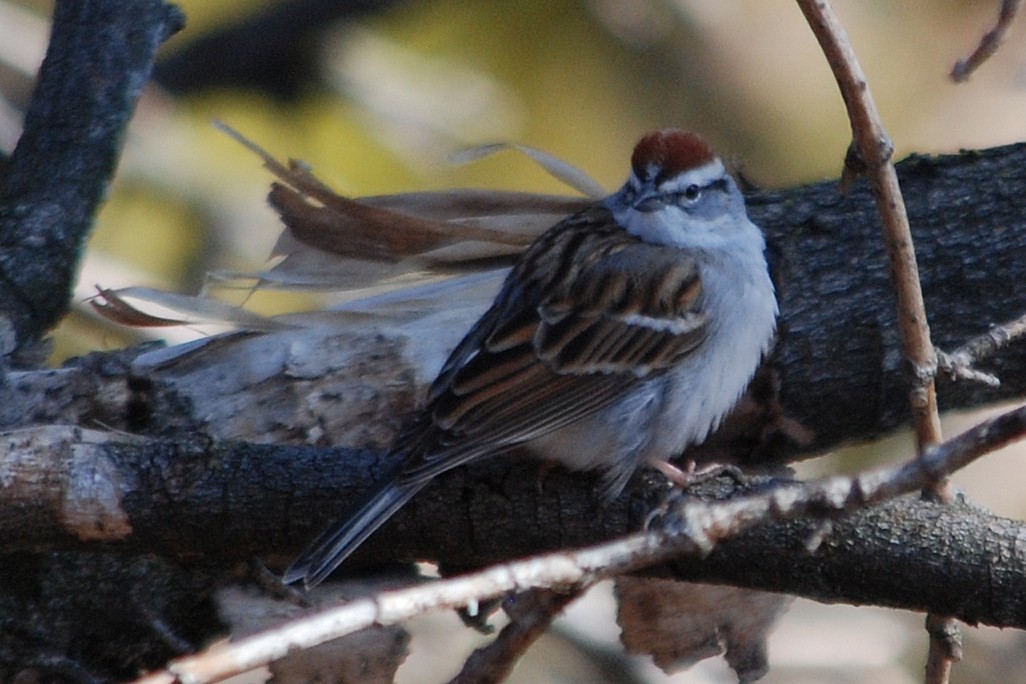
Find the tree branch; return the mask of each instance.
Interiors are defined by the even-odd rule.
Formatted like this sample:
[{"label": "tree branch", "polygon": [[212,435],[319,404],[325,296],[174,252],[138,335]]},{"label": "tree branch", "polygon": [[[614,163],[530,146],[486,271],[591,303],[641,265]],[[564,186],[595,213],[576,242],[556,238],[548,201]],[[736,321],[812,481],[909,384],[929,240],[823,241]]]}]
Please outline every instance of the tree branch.
[{"label": "tree branch", "polygon": [[[153,553],[227,567],[253,554],[279,563],[291,557],[346,501],[371,485],[387,466],[375,453],[263,445],[128,441],[88,431],[47,429],[6,436],[5,447],[12,465],[4,475],[36,488],[7,486],[0,521],[0,549],[104,549],[132,556]],[[1021,601],[1026,574],[1026,552],[1017,541],[1026,531],[1022,524],[961,505],[943,507],[908,496],[834,521],[814,554],[806,549],[818,532],[816,518],[772,523],[715,544],[709,556],[676,562],[660,571],[662,576],[787,592],[816,599],[949,611],[968,621],[1026,628]],[[443,476],[364,545],[347,566],[349,570],[425,558],[439,559],[448,570],[479,567],[518,557],[599,543],[637,530],[666,494],[666,481],[655,475],[640,478],[628,494],[603,507],[594,500],[596,478],[554,470],[539,487],[535,463],[497,460]],[[1025,410],[991,423],[959,450],[971,458],[1021,432]],[[761,479],[738,491],[717,481],[715,500],[732,500],[742,493],[755,499],[759,510],[780,510],[780,503],[758,503],[759,493],[787,483]],[[914,462],[893,490],[881,490],[870,478],[858,487],[877,499],[921,484],[923,472]],[[827,513],[835,494],[819,503],[809,498],[806,505]]]},{"label": "tree branch", "polygon": [[[61,423],[170,436],[199,432],[212,438],[386,447],[417,397],[416,384],[430,381],[415,364],[424,339],[391,334],[303,330],[219,338],[194,353],[180,353],[171,360],[139,355],[153,347],[87,357],[58,370],[12,373],[0,392],[0,429]],[[742,435],[722,431],[719,441],[748,448],[746,459],[778,461],[815,454],[844,442],[873,439],[908,424],[907,372],[899,354],[896,316],[890,303],[890,282],[871,194],[861,183],[846,196],[838,195],[835,183],[827,182],[776,192],[749,195],[750,214],[767,232],[781,307],[779,340],[767,366],[774,377],[753,393],[764,410]],[[1026,264],[1018,256],[1026,247],[1026,224],[1019,199],[1026,195],[1026,144],[940,157],[913,156],[898,164],[922,267],[923,288],[936,345],[952,350],[989,329],[992,323],[1017,319],[1026,309]],[[1013,343],[985,362],[986,369],[1002,379],[999,388],[940,379],[942,410],[964,409],[1019,397],[1026,393],[1026,351]],[[805,426],[813,437],[805,445],[761,433],[780,414]],[[454,344],[472,320],[438,329],[439,345]],[[303,358],[291,358],[289,348],[307,349]],[[353,387],[343,398],[338,387]]]},{"label": "tree branch", "polygon": [[974,51],[966,58],[956,61],[950,73],[950,78],[956,82],[964,82],[986,61],[995,54],[1003,42],[1010,28],[1023,5],[1022,0],[1002,0],[998,19],[995,25],[991,30],[984,34]]},{"label": "tree branch", "polygon": [[[428,609],[461,607],[475,601],[517,595],[527,603],[528,619],[520,626],[517,618],[489,648],[474,654],[454,682],[501,681],[524,644],[534,640],[558,611],[598,580],[638,570],[657,562],[696,559],[700,561],[722,541],[766,522],[801,519],[815,523],[841,513],[862,510],[897,493],[927,488],[930,482],[945,479],[954,470],[998,446],[1026,434],[1026,407],[1006,414],[910,461],[907,465],[851,478],[835,477],[801,484],[770,484],[765,492],[748,493],[729,499],[702,500],[686,493],[675,496],[647,531],[597,546],[497,565],[473,574],[377,594],[373,597],[346,603],[246,638],[228,647],[222,646],[171,663],[165,670],[136,681],[140,684],[173,684],[176,680],[199,683],[217,681],[284,657],[294,648],[308,648],[374,625],[389,625],[415,616]],[[805,555],[819,555],[806,540]]]},{"label": "tree branch", "polygon": [[[903,196],[892,161],[893,143],[884,127],[867,81],[844,29],[827,0],[797,0],[830,63],[847,108],[853,134],[851,151],[855,152],[872,187],[884,229],[883,233],[893,277],[903,351],[913,371],[909,396],[919,454],[940,442],[942,437],[935,382],[938,360],[930,334],[914,246]],[[926,671],[926,684],[947,684],[952,664],[961,659],[961,638],[953,619],[930,614],[927,619],[930,648]],[[931,482],[924,493],[946,504],[954,499],[954,490],[948,481],[940,479]]]},{"label": "tree branch", "polygon": [[[901,190],[892,161],[893,143],[884,127],[867,82],[843,27],[826,0],[797,0],[830,63],[848,111],[853,135],[852,146],[870,183],[883,226],[883,237],[891,270],[897,301],[899,328],[904,353],[913,369],[910,397],[919,451],[942,441],[934,380],[937,361],[930,335],[913,240]],[[942,498],[950,498],[941,483],[935,494]]]},{"label": "tree branch", "polygon": [[66,314],[79,254],[115,168],[125,128],[152,67],[157,47],[184,24],[184,16],[174,7],[158,0],[61,0],[55,5],[51,38],[20,139],[9,161],[0,197],[0,312],[5,319],[0,349],[6,356],[14,351],[27,351]]},{"label": "tree branch", "polygon": [[[897,316],[890,308],[891,284],[870,189],[859,182],[847,196],[839,196],[833,184],[821,184],[749,200],[754,219],[767,229],[780,280],[781,332],[770,364],[780,372],[780,402],[785,412],[815,433],[812,442],[804,448],[814,452],[854,439],[869,439],[910,423],[907,401],[908,371],[900,355]],[[1026,311],[1026,295],[1017,284],[1012,254],[1026,246],[1026,221],[1016,214],[1007,194],[1014,187],[1026,190],[1026,179],[1010,163],[1017,159],[1026,162],[1026,147],[1017,145],[937,159],[913,156],[898,164],[897,172],[907,200],[934,344],[942,348],[955,348],[997,322],[1014,319]],[[1004,385],[996,389],[941,380],[940,405],[943,410],[979,405],[999,398],[1020,397],[1026,390],[1023,350],[1009,348],[989,365]]]}]

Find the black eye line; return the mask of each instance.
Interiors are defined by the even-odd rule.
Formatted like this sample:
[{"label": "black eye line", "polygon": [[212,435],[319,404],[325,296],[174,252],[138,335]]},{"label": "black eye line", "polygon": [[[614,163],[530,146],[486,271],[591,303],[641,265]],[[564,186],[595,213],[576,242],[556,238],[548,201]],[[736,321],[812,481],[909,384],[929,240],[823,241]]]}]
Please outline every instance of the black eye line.
[{"label": "black eye line", "polygon": [[727,181],[723,178],[719,178],[704,186],[700,186],[696,184],[692,184],[688,186],[683,190],[675,193],[676,196],[689,202],[693,202],[697,200],[705,190],[710,190],[723,192],[727,190]]},{"label": "black eye line", "polygon": [[674,195],[678,202],[687,203],[692,203],[698,200],[704,189],[696,184],[691,184],[682,190],[674,193]]}]

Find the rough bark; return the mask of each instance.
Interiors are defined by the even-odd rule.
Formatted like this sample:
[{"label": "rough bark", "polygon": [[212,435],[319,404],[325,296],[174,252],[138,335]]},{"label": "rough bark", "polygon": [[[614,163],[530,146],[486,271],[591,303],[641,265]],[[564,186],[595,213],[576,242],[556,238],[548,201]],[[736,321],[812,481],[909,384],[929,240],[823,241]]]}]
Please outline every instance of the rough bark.
[{"label": "rough bark", "polygon": [[[150,360],[128,369],[132,353],[94,356],[63,369],[11,374],[0,416],[0,429],[60,422],[89,425],[89,417],[120,429],[170,435],[187,428],[221,439],[384,447],[415,401],[415,385],[431,380],[417,363],[417,349],[427,342],[405,333],[354,333],[305,330],[224,338],[202,350],[165,362]],[[830,182],[748,197],[752,213],[769,235],[781,305],[779,341],[767,366],[771,377],[755,391],[755,408],[779,410],[808,429],[815,439],[801,445],[784,438],[763,440],[743,457],[778,459],[814,454],[843,442],[871,439],[908,423],[904,365],[898,350],[894,308],[875,213],[865,188],[842,198]],[[1026,145],[935,158],[915,157],[899,164],[915,231],[934,338],[941,349],[949,349],[1001,322],[1026,313],[1025,265],[1019,257],[1026,242],[1026,176],[1019,171],[1026,162]],[[940,380],[941,403],[948,410],[969,408],[1021,396],[1026,388],[1026,356],[1021,345],[1012,345],[983,365],[1001,377],[1001,388]],[[451,321],[437,334],[449,336],[451,345],[470,324],[470,319]],[[763,413],[754,421],[747,415],[742,422],[748,432],[761,429],[776,416]]]},{"label": "rough bark", "polygon": [[[313,338],[309,331],[238,336],[165,363],[139,363],[134,351],[92,355],[61,370],[10,373],[0,416],[4,429],[61,424],[114,428],[162,438],[78,443],[66,433],[46,436],[43,461],[7,461],[8,482],[32,481],[40,490],[6,489],[0,503],[2,549],[112,550],[131,556],[145,552],[196,559],[224,568],[253,553],[275,563],[288,557],[385,471],[382,449],[417,396],[413,384],[424,381],[408,355],[412,340],[399,336],[351,334]],[[779,388],[776,407],[814,432],[815,441],[802,447],[784,437],[762,442],[754,453],[751,440],[721,439],[744,456],[787,460],[843,441],[874,436],[900,425],[907,417],[901,358],[897,355],[893,308],[870,201],[863,190],[840,198],[830,183],[751,197],[752,212],[770,233],[782,307],[780,340],[770,364],[777,378],[757,392],[755,406],[774,406],[773,385]],[[993,624],[1020,625],[1015,601],[1023,573],[1014,549],[1020,525],[966,510],[932,512],[926,504],[903,500],[897,509],[880,509],[839,528],[820,554],[802,552],[803,527],[785,526],[761,546],[751,540],[728,544],[699,569],[687,568],[686,576],[782,590],[826,600],[852,600],[935,610]],[[1018,253],[1026,239],[1022,210],[1024,145],[904,163],[900,167],[910,198],[935,335],[943,348],[1026,309]],[[469,567],[527,553],[588,543],[636,528],[643,505],[634,497],[600,509],[592,499],[590,478],[550,475],[537,495],[534,465],[509,466],[499,463],[455,473],[425,492],[352,560],[353,567],[430,555],[453,567]],[[947,408],[976,406],[1023,393],[1023,352],[1012,346],[989,363],[1005,381],[999,389],[970,385],[942,386]],[[740,420],[749,433],[773,427],[778,417],[764,411]],[[964,602],[982,569],[986,568],[989,603]],[[370,450],[289,446],[309,442],[372,445]],[[768,557],[786,559],[788,570],[756,560]],[[262,445],[224,442],[239,438],[278,442]],[[980,559],[1002,558],[1000,573]],[[996,576],[1010,577],[1011,585],[995,584]]]},{"label": "rough bark", "polygon": [[[277,567],[387,469],[382,449],[412,406],[425,376],[415,362],[417,339],[404,334],[317,336],[307,331],[231,337],[167,363],[139,362],[136,351],[92,355],[62,369],[10,373],[0,391],[0,424],[7,447],[0,468],[0,663],[88,682],[122,676],[195,647],[217,627],[208,593],[244,559],[257,555]],[[832,182],[749,196],[750,212],[768,233],[781,303],[780,339],[749,409],[717,444],[742,461],[779,461],[808,456],[845,441],[872,438],[906,423],[908,408],[890,285],[875,211],[865,187],[841,198]],[[17,337],[3,351],[31,344],[64,313],[77,251],[114,166],[120,135],[157,44],[177,25],[178,15],[159,2],[58,3],[52,49],[0,198],[0,271],[9,280],[0,301]],[[1002,626],[1024,627],[1022,525],[966,507],[940,507],[904,499],[839,521],[814,554],[805,549],[810,523],[773,524],[723,544],[703,562],[680,562],[658,574],[790,592],[823,600],[905,606]],[[945,349],[1025,311],[1026,144],[939,158],[914,157],[899,166],[916,240],[935,342]],[[432,556],[450,568],[471,567],[519,555],[594,542],[637,528],[663,484],[643,477],[628,494],[605,508],[595,504],[591,478],[554,471],[538,489],[536,464],[495,462],[452,473],[427,490],[352,559],[352,568]],[[945,409],[968,408],[1022,395],[1026,387],[1026,354],[1014,345],[987,363],[1004,381],[1000,388],[942,382],[939,391]],[[798,422],[813,438],[801,443],[781,416]],[[61,426],[105,429],[103,436]],[[470,320],[451,323],[455,337]],[[29,627],[10,616],[33,616]]]},{"label": "rough bark", "polygon": [[27,352],[67,311],[80,253],[118,161],[123,134],[139,95],[150,74],[157,48],[184,24],[184,17],[176,8],[158,0],[123,2],[116,0],[69,0],[55,4],[51,39],[24,122],[24,130],[6,166],[0,197],[0,310],[4,321],[0,328],[0,353]]},{"label": "rough bark", "polygon": [[[867,185],[861,183],[846,197],[838,194],[833,182],[749,198],[753,218],[767,229],[777,260],[780,285],[781,333],[771,364],[781,372],[781,402],[786,411],[816,433],[813,450],[853,439],[869,439],[908,423],[909,415],[904,362],[900,355],[894,300],[879,225]],[[1022,251],[1026,243],[1026,176],[1022,172],[1026,146],[1018,145],[939,157],[913,156],[900,163],[898,169],[913,231],[933,340],[937,348],[950,350],[994,325],[1026,313]],[[967,383],[938,382],[942,411],[1022,396],[1026,377],[1026,354],[1020,344],[985,364],[1002,379],[1002,388],[994,390]]]},{"label": "rough bark", "polygon": [[[78,429],[25,430],[5,438],[4,448],[12,456],[5,473],[26,486],[7,488],[0,516],[0,549],[7,553],[26,549],[109,550],[130,558],[156,554],[226,571],[255,554],[275,564],[290,557],[351,498],[382,474],[387,465],[375,453],[273,445],[214,443],[201,439],[153,443]],[[775,522],[724,542],[706,559],[686,559],[650,572],[662,576],[785,592],[828,602],[866,603],[953,614],[970,623],[1026,628],[1026,555],[1020,542],[1026,526],[964,504],[945,506],[907,497],[838,520],[814,552],[804,548],[821,521]],[[626,495],[603,507],[592,495],[598,479],[554,470],[540,484],[535,463],[484,463],[443,477],[397,515],[386,531],[367,542],[347,566],[351,570],[424,558],[440,559],[449,570],[477,567],[545,551],[584,546],[636,531],[666,491],[665,482],[655,475],[639,478]],[[337,463],[356,454],[365,466],[344,472]],[[719,487],[716,497],[729,496],[736,488]],[[770,487],[770,480],[749,487]]]}]

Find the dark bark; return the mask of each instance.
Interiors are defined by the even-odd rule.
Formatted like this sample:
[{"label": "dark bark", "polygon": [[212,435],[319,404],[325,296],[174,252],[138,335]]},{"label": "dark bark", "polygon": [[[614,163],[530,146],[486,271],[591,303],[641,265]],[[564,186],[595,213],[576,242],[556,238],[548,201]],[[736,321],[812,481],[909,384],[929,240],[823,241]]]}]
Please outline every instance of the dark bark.
[{"label": "dark bark", "polygon": [[[116,165],[125,128],[150,73],[157,47],[183,25],[184,17],[174,6],[155,0],[58,0],[55,6],[51,39],[17,146],[0,171],[0,354],[26,363],[38,356],[37,341],[66,314],[81,251]],[[202,573],[181,571],[165,561],[143,558],[128,559],[80,551],[71,554],[5,553],[0,566],[0,679],[10,681],[20,677],[44,681],[99,682],[126,678],[206,640],[218,622],[208,593],[212,585]],[[18,527],[21,515],[3,515],[5,527]]]},{"label": "dark bark", "polygon": [[965,503],[943,505],[908,496],[834,522],[832,531],[814,553],[803,549],[814,532],[815,521],[768,525],[722,543],[707,559],[682,559],[668,568],[670,576],[791,593],[827,603],[872,604],[953,616],[967,623],[1026,628],[1026,557],[1018,540],[1025,531],[1021,522],[995,516]]},{"label": "dark bark", "polygon": [[183,25],[184,17],[176,8],[158,0],[66,0],[55,4],[51,39],[25,119],[22,135],[8,162],[0,199],[0,310],[7,321],[3,333],[2,353],[26,352],[66,314],[79,255],[116,166],[124,130],[134,110],[135,103],[150,73],[158,46]]},{"label": "dark bark", "polygon": [[[120,507],[132,529],[118,539],[84,544],[44,500],[37,509],[19,508],[16,523],[9,507],[0,521],[0,549],[109,550],[130,558],[155,554],[229,572],[234,565],[256,554],[276,565],[290,558],[316,532],[385,471],[388,465],[374,453],[274,445],[214,444],[200,439],[175,443],[113,443],[94,447],[88,461],[106,463],[103,480],[120,483]],[[717,582],[790,593],[828,602],[868,603],[955,615],[968,622],[1026,629],[1026,552],[1018,542],[1026,527],[963,504],[942,506],[910,496],[833,521],[833,529],[813,553],[804,548],[821,520],[777,521],[721,543],[709,557],[684,559],[652,573],[684,579]],[[555,470],[540,481],[536,463],[487,462],[444,476],[399,513],[346,564],[349,571],[425,558],[439,559],[448,570],[477,567],[535,553],[590,545],[635,531],[668,489],[657,475],[639,477],[627,493],[608,505],[599,505],[594,494],[597,478]],[[759,479],[745,491],[759,491],[779,481]],[[34,471],[57,484],[60,469]],[[737,489],[719,484],[715,497],[729,497]],[[58,453],[53,463],[66,462]]]},{"label": "dark bark", "polygon": [[[778,192],[749,195],[751,214],[767,231],[781,303],[779,340],[767,367],[771,377],[754,391],[756,408],[770,408],[770,414],[742,416],[742,432],[760,433],[780,409],[814,434],[813,442],[799,446],[785,437],[755,440],[757,449],[728,429],[718,439],[741,449],[736,456],[780,461],[810,455],[845,442],[871,439],[908,424],[907,376],[898,341],[895,308],[875,211],[867,189],[858,186],[847,198],[838,194],[832,181]],[[1026,313],[1026,262],[1021,257],[1026,241],[1026,144],[950,156],[909,158],[898,165],[914,229],[933,336],[938,347],[950,350],[995,324]],[[121,429],[173,436],[189,429],[217,435],[216,427],[189,413],[191,397],[218,389],[183,385],[191,369],[148,372],[144,378],[129,375],[131,352],[115,356],[99,354],[61,370],[19,374],[11,377],[7,401],[0,403],[0,429],[60,422],[92,426],[100,423]],[[1021,396],[1026,392],[1026,345],[1015,342],[981,365],[1001,377],[1000,388],[939,378],[939,399],[944,410],[967,409]],[[389,356],[388,341],[369,336],[351,343],[367,345],[394,370],[402,355]],[[275,379],[285,397],[302,391],[297,378],[283,371]],[[361,416],[361,420],[396,421],[395,415]],[[183,366],[201,366],[212,358],[198,355]],[[385,384],[391,387],[403,381],[398,370]],[[258,440],[266,435],[239,433],[233,436]],[[382,368],[367,366],[359,372],[383,373]]]},{"label": "dark bark", "polygon": [[[63,370],[13,374],[0,390],[0,424],[5,430],[32,425],[104,426],[150,436],[135,442],[122,438],[84,450],[53,451],[20,481],[5,458],[0,497],[0,625],[0,660],[12,675],[29,666],[61,679],[92,680],[122,677],[200,644],[217,626],[208,592],[243,560],[257,554],[277,568],[380,476],[387,466],[380,451],[219,442],[182,387],[160,374],[140,378],[131,373],[128,354],[93,356]],[[780,341],[768,366],[774,374],[755,396],[764,412],[741,423],[757,439],[720,438],[742,459],[787,460],[855,439],[869,439],[907,423],[907,385],[899,348],[891,290],[875,210],[864,186],[843,198],[827,183],[749,197],[750,213],[767,230],[781,295]],[[0,307],[12,322],[15,339],[3,349],[29,348],[65,311],[75,262],[115,163],[120,137],[158,44],[179,25],[180,15],[160,2],[58,2],[51,48],[0,198]],[[704,561],[681,561],[659,573],[785,591],[822,600],[904,606],[1002,626],[1025,627],[1022,525],[961,506],[939,507],[908,498],[837,521],[815,553],[804,550],[812,522],[772,524],[723,543]],[[946,157],[909,159],[899,167],[915,234],[935,342],[944,349],[1026,311],[1026,211],[1026,145]],[[593,495],[594,478],[553,471],[538,490],[537,465],[496,462],[453,472],[425,491],[353,557],[348,569],[434,556],[450,569],[472,567],[534,552],[591,544],[636,529],[664,487],[658,478],[648,478],[614,503],[601,508]],[[1014,345],[986,364],[1004,380],[1000,389],[942,382],[939,391],[945,409],[973,407],[1021,395],[1026,389],[1026,353]],[[762,430],[780,426],[779,411],[813,432],[812,443],[796,444],[783,431],[764,440]],[[284,372],[273,381],[295,382]]]},{"label": "dark bark", "polygon": [[[833,182],[751,197],[749,202],[753,218],[766,228],[777,261],[781,303],[780,340],[771,362],[781,375],[781,402],[786,411],[816,433],[812,451],[854,439],[867,440],[909,423],[908,371],[901,356],[894,301],[878,218],[867,185],[861,182],[846,198],[838,194]],[[933,340],[937,348],[951,350],[994,325],[1026,314],[1026,275],[1021,257],[1026,244],[1026,146],[1019,144],[989,150],[938,157],[913,156],[899,163],[899,173],[913,231]],[[1014,346],[983,365],[1003,380],[1000,389],[939,379],[938,392],[942,411],[1022,396],[1026,388],[1026,347]]]},{"label": "dark bark", "polygon": [[[96,354],[63,370],[14,374],[4,391],[2,428],[52,424],[98,425],[171,438],[169,442],[111,447],[133,533],[115,547],[125,551],[195,554],[224,562],[252,554],[287,557],[370,486],[383,469],[381,451],[207,444],[212,430],[179,393],[182,388],[160,375],[143,379],[130,375],[131,352],[114,355]],[[815,442],[800,448],[783,438],[762,444],[755,455],[777,459],[810,453],[846,440],[867,439],[901,425],[907,418],[905,380],[897,344],[894,310],[870,198],[862,189],[843,199],[829,183],[751,197],[752,213],[766,227],[774,250],[782,309],[780,341],[770,363],[777,374],[783,411],[816,433]],[[915,158],[900,165],[913,217],[935,337],[942,347],[954,347],[992,322],[1009,319],[1026,309],[1026,292],[1020,286],[1026,266],[1017,256],[1026,240],[1021,198],[1026,196],[1026,146],[1015,146],[937,159]],[[445,482],[470,477],[466,486],[450,484],[423,492],[381,536],[353,559],[353,565],[411,558],[429,552],[451,565],[468,566],[539,550],[593,542],[630,529],[623,509],[611,506],[595,516],[579,513],[597,510],[589,487],[577,478],[550,477],[543,501],[526,491],[513,495],[507,484],[458,473]],[[1002,375],[1002,387],[942,383],[941,396],[947,408],[966,408],[1020,395],[1026,388],[1025,354],[1013,344],[987,364]],[[0,501],[0,516],[20,515],[19,526],[1,526],[0,546],[9,550],[28,547],[81,548],[45,507],[31,521],[24,510]],[[758,433],[766,426],[766,415],[744,425]],[[496,503],[481,504],[480,492],[497,491]],[[911,539],[920,533],[909,518],[908,528],[894,522]],[[531,520],[531,525],[500,526],[507,520]],[[979,539],[969,538],[966,553],[974,552]],[[283,372],[273,384],[296,381]],[[489,540],[501,540],[502,549],[489,548]],[[978,190],[982,203],[966,200]],[[745,442],[740,456],[751,455]],[[381,414],[371,420],[395,419]]]},{"label": "dark bark", "polygon": [[[83,531],[54,514],[54,506],[24,507],[15,496],[0,502],[2,549],[109,550],[131,557],[146,553],[192,558],[225,570],[252,553],[281,564],[372,483],[387,468],[380,451],[220,443],[203,436],[213,427],[191,413],[193,404],[165,376],[132,377],[129,354],[96,354],[62,370],[13,374],[5,390],[4,427],[62,423],[109,427],[170,437],[172,441],[109,445],[99,452],[113,468],[130,533],[116,541],[79,541]],[[830,183],[751,197],[752,214],[766,227],[774,252],[782,306],[780,342],[772,360],[784,412],[816,432],[814,444],[800,448],[782,439],[762,445],[761,457],[803,454],[847,440],[872,437],[902,424],[908,413],[889,285],[868,193],[857,189],[849,198],[838,197]],[[802,551],[809,530],[801,524],[777,525],[725,544],[702,565],[681,564],[682,575],[781,590],[829,601],[849,600],[928,609],[994,624],[1018,626],[1022,559],[1013,553],[1019,524],[963,509],[938,509],[910,499],[857,516],[837,528],[817,554]],[[916,158],[900,165],[917,234],[934,333],[942,346],[953,347],[993,322],[1013,318],[1026,308],[1020,252],[1026,237],[1022,208],[1026,179],[1017,171],[1026,164],[1026,146],[1015,146],[939,159]],[[536,466],[495,463],[453,473],[421,495],[353,558],[348,568],[433,556],[451,567],[470,567],[524,554],[596,542],[635,528],[652,499],[635,496],[602,509],[593,498],[590,478],[553,472],[537,494]],[[1004,380],[1001,388],[943,383],[940,392],[948,408],[976,406],[1021,394],[1026,387],[1023,352],[1013,345],[988,363]],[[73,481],[77,471],[63,472],[58,458],[53,482]],[[988,593],[980,600],[981,573],[986,573]],[[274,382],[294,382],[283,372]]]}]

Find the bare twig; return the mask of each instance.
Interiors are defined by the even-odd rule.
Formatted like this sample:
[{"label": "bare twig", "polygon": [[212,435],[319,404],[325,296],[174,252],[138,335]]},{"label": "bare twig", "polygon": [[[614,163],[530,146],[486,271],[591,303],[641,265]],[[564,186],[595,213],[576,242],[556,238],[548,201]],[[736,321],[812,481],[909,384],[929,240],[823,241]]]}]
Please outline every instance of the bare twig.
[{"label": "bare twig", "polygon": [[601,579],[629,572],[684,555],[703,556],[713,550],[718,542],[761,523],[813,514],[831,517],[855,511],[928,486],[930,482],[945,478],[979,457],[1026,435],[1026,407],[1022,407],[975,426],[961,435],[900,466],[849,477],[836,476],[806,483],[788,483],[765,492],[717,502],[684,497],[648,531],[580,550],[555,553],[492,567],[469,575],[383,593],[375,597],[360,599],[252,636],[229,645],[219,645],[197,655],[175,660],[167,669],[137,680],[138,684],[212,683],[272,662],[296,648],[308,648],[373,625],[391,625],[432,609],[461,607],[473,602],[538,588],[578,593]]},{"label": "bare twig", "polygon": [[1002,43],[1012,23],[1021,9],[1023,4],[1022,0],[1002,0],[998,21],[994,27],[983,36],[973,53],[967,58],[957,61],[950,72],[950,78],[956,82],[965,82],[978,67],[995,54]]},{"label": "bare twig", "polygon": [[158,684],[215,682],[269,663],[282,657],[295,648],[308,648],[374,625],[392,625],[430,610],[463,607],[469,603],[512,594],[534,588],[584,589],[601,577],[633,570],[655,557],[666,557],[661,545],[665,536],[654,532],[633,535],[621,540],[577,551],[558,553],[492,567],[473,574],[378,594],[374,597],[360,599],[249,637],[229,645],[216,646],[200,654],[173,661],[167,669],[137,680],[138,684]]},{"label": "bare twig", "polygon": [[951,663],[961,661],[963,654],[961,632],[953,618],[929,614],[925,617],[925,628],[930,636],[929,645],[930,650],[925,669],[925,682],[946,682],[950,676]]},{"label": "bare twig", "polygon": [[836,78],[850,118],[855,148],[869,178],[882,220],[894,283],[897,291],[899,322],[906,356],[912,366],[915,380],[911,398],[917,437],[920,451],[940,441],[941,435],[933,378],[937,361],[930,337],[912,239],[897,176],[891,161],[893,146],[880,118],[866,80],[845,32],[827,0],[797,0],[823,50]]},{"label": "bare twig", "polygon": [[518,605],[513,620],[503,629],[493,642],[474,651],[466,661],[463,668],[449,684],[484,684],[504,681],[513,667],[526,650],[545,632],[558,614],[582,593],[578,591],[562,591],[536,590],[514,598],[518,604],[522,601],[527,605]]},{"label": "bare twig", "polygon": [[957,358],[941,350],[937,350],[938,362],[938,370],[946,375],[952,380],[966,380],[983,384],[995,388],[1000,386],[1000,379],[993,374],[973,368],[971,363],[961,358]]},{"label": "bare twig", "polygon": [[[938,361],[931,339],[912,239],[903,199],[891,158],[893,145],[882,123],[867,82],[844,30],[827,0],[797,0],[833,71],[848,111],[853,133],[853,148],[865,167],[883,223],[885,239],[898,301],[898,315],[905,356],[912,366],[913,380],[910,396],[919,453],[940,442],[942,437],[934,382]],[[960,653],[951,634],[958,634],[953,619],[933,618],[935,629],[929,630],[931,645],[926,680],[926,684],[941,684],[948,681],[951,666]],[[951,502],[955,496],[949,482],[941,480],[930,483],[925,493],[943,502]]]},{"label": "bare twig", "polygon": [[938,352],[939,368],[953,379],[966,379],[983,383],[993,387],[1001,385],[999,379],[992,375],[975,369],[974,365],[992,355],[1008,344],[1026,334],[1026,314],[1015,320],[993,327],[985,333],[973,338],[951,353]]}]

